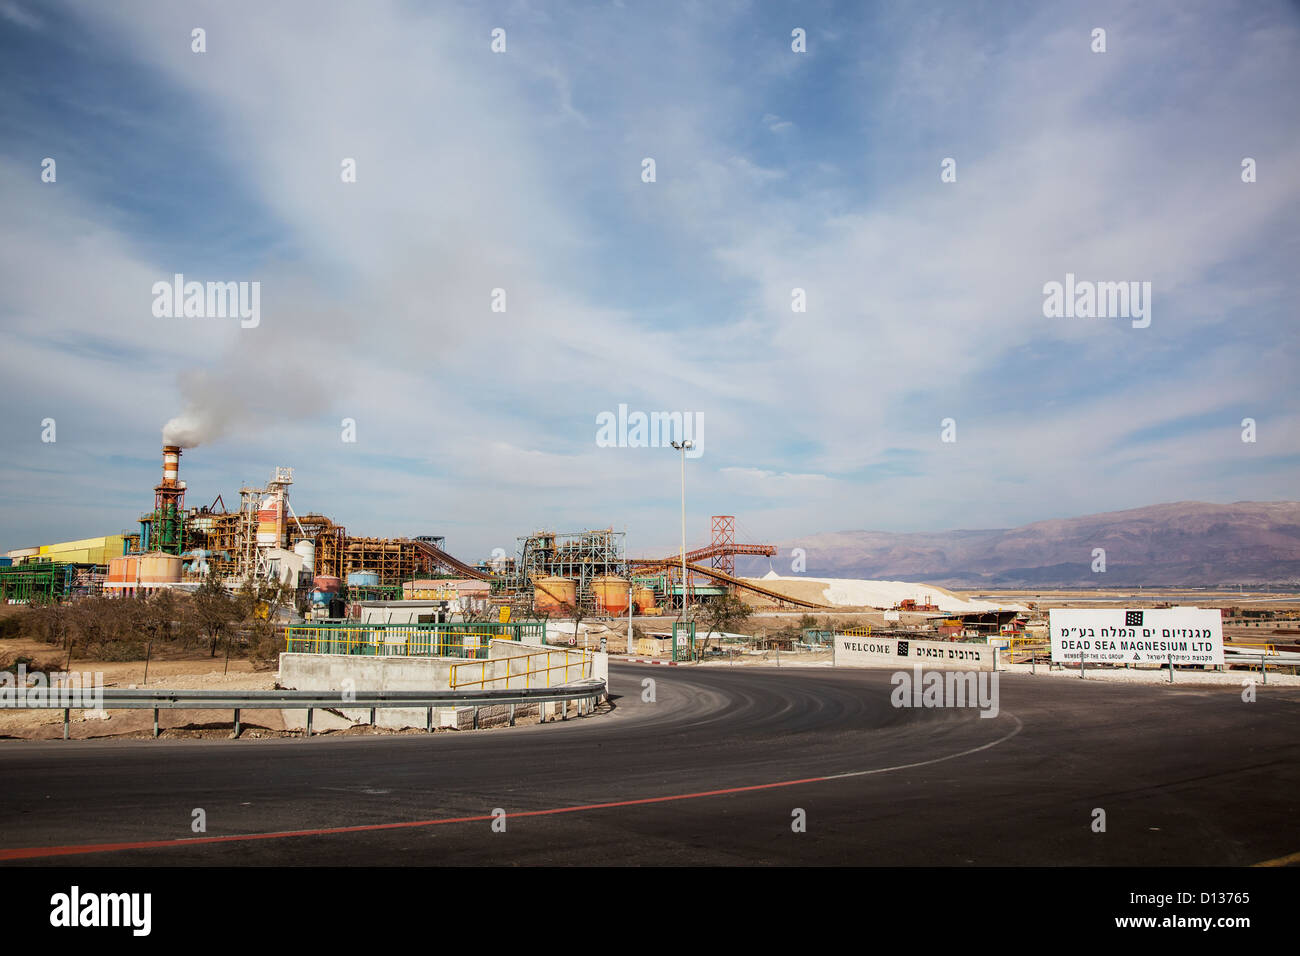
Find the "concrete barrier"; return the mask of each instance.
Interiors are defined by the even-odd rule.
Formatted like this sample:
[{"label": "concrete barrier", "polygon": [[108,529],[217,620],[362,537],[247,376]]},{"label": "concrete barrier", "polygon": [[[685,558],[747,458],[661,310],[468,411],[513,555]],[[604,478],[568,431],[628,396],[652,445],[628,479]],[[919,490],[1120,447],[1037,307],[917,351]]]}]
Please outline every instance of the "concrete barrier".
[{"label": "concrete barrier", "polygon": [[[285,689],[339,692],[341,705],[334,711],[315,711],[312,729],[341,729],[370,722],[369,708],[348,708],[343,696],[346,689],[357,691],[400,691],[450,690],[454,670],[459,688],[476,687],[502,690],[525,687],[553,686],[594,676],[608,680],[608,655],[567,649],[574,662],[568,669],[557,667],[547,673],[526,675],[527,670],[546,658],[529,658],[530,653],[551,652],[552,663],[558,664],[566,650],[503,640],[492,640],[486,660],[478,661],[435,657],[375,656],[287,653],[280,656],[279,685]],[[509,721],[509,705],[434,708],[433,727],[471,729],[476,721],[481,728]],[[427,708],[385,708],[376,710],[375,725],[387,729],[424,728],[429,720]],[[543,706],[543,716],[559,715],[562,704],[515,704],[514,717],[536,716]],[[286,729],[306,729],[306,710],[281,710]]]},{"label": "concrete barrier", "polygon": [[996,669],[996,648],[980,644],[917,640],[902,638],[834,635],[833,666],[895,669],[919,664],[926,668],[992,671]]}]

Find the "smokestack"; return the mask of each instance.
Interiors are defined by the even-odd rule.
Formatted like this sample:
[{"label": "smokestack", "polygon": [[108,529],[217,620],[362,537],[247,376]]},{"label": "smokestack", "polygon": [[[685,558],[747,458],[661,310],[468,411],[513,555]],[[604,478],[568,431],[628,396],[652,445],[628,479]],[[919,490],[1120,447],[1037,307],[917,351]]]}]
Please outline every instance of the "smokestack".
[{"label": "smokestack", "polygon": [[178,487],[178,476],[179,458],[181,454],[181,448],[176,445],[164,445],[162,450],[163,454],[163,479],[160,487],[173,488]]},{"label": "smokestack", "polygon": [[174,554],[180,554],[183,548],[185,483],[178,479],[179,458],[182,450],[178,445],[168,444],[163,446],[163,469],[162,480],[155,488],[155,507],[148,538],[150,548]]}]

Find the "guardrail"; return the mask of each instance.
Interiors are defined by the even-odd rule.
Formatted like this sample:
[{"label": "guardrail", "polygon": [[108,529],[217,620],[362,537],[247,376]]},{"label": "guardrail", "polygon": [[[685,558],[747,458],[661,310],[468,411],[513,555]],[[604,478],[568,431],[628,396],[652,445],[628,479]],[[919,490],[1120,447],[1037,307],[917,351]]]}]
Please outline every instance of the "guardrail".
[{"label": "guardrail", "polygon": [[260,691],[104,689],[95,693],[102,696],[95,707],[74,707],[58,694],[45,691],[34,695],[21,688],[0,699],[0,709],[62,709],[64,713],[64,740],[69,738],[70,710],[153,709],[153,737],[159,736],[159,711],[164,709],[207,710],[233,710],[235,737],[241,733],[240,714],[244,709],[305,709],[307,713],[306,736],[311,736],[313,710],[371,709],[370,723],[374,725],[376,709],[427,707],[426,730],[431,731],[434,707],[474,706],[473,726],[477,729],[479,708],[487,706],[510,706],[509,723],[513,726],[517,704],[564,702],[561,719],[567,719],[570,702],[577,701],[579,717],[591,712],[607,687],[603,679],[588,679],[561,686],[517,689],[508,693],[486,690],[344,692],[285,690]]},{"label": "guardrail", "polygon": [[[548,650],[508,657],[461,663],[451,665],[450,684],[452,688],[477,686],[482,687],[498,681],[505,681],[505,688],[509,689],[511,679],[521,679],[525,688],[531,687],[533,674],[547,675],[544,682],[548,682],[551,671],[564,671],[560,679],[567,684],[571,679],[584,679],[592,677],[593,657],[582,651],[560,650]],[[506,663],[507,673],[491,676],[487,674],[488,667],[499,663]],[[510,661],[531,661],[522,672],[510,673]],[[474,668],[479,668],[479,680],[462,678],[460,671],[468,669],[472,672]],[[545,659],[542,666],[535,668],[531,662],[540,657]],[[561,656],[561,662],[557,664],[550,663],[555,655]]]}]

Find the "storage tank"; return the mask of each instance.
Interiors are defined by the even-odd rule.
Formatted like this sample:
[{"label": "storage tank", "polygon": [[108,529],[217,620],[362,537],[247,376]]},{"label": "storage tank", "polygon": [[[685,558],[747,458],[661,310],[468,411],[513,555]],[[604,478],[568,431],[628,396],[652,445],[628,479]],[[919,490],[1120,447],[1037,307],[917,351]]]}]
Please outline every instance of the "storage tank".
[{"label": "storage tank", "polygon": [[119,556],[110,560],[109,567],[105,580],[106,585],[123,585],[127,584],[134,585],[135,579],[136,558],[132,556]]},{"label": "storage tank", "polygon": [[105,586],[132,589],[138,585],[141,589],[158,587],[159,585],[177,583],[181,579],[182,560],[179,556],[160,552],[141,555],[121,556],[111,560],[105,582]]},{"label": "storage tank", "polygon": [[258,547],[278,547],[280,543],[280,531],[282,523],[283,502],[278,496],[268,495],[263,498],[259,504],[257,533],[256,538]]},{"label": "storage tank", "polygon": [[313,541],[306,539],[301,539],[294,546],[294,552],[300,556],[303,560],[302,570],[309,574],[314,574],[315,545]]},{"label": "storage tank", "polygon": [[628,611],[629,601],[629,580],[613,575],[596,576],[592,581],[592,587],[598,609],[615,616],[620,616]]},{"label": "storage tank", "polygon": [[571,579],[555,576],[537,578],[534,582],[534,606],[536,610],[544,612],[565,612],[576,603],[576,582]]},{"label": "storage tank", "polygon": [[359,571],[347,573],[347,584],[351,587],[370,587],[379,586],[379,573],[371,571]]},{"label": "storage tank", "polygon": [[656,606],[656,599],[654,589],[647,587],[637,587],[634,591],[633,598],[637,614],[643,614]]},{"label": "storage tank", "polygon": [[160,552],[141,555],[139,559],[140,563],[139,579],[142,587],[166,583],[175,583],[180,581],[182,560],[179,556]]},{"label": "storage tank", "polygon": [[326,593],[331,593],[336,594],[340,591],[342,582],[340,578],[332,575],[317,575],[314,579],[313,583],[316,590]]}]

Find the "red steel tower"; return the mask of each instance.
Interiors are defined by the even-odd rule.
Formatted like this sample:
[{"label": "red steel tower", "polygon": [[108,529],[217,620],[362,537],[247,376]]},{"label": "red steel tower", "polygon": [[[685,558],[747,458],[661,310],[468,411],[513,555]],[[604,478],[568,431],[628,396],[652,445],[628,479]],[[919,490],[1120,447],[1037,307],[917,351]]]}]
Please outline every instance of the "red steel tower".
[{"label": "red steel tower", "polygon": [[712,530],[711,549],[721,549],[711,557],[711,568],[730,575],[734,575],[734,552],[731,550],[735,544],[735,516],[727,515],[714,515],[712,519]]}]

